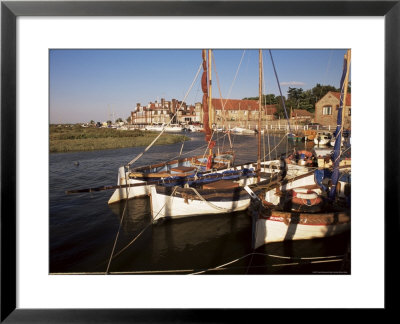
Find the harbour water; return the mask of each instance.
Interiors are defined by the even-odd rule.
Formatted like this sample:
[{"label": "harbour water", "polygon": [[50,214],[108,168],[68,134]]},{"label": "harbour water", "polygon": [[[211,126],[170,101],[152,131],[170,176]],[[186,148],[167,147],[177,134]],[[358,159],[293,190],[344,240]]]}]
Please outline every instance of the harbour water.
[{"label": "harbour water", "polygon": [[[251,246],[251,219],[246,212],[217,215],[203,216],[161,221],[151,225],[150,206],[149,198],[139,198],[111,205],[106,204],[113,191],[107,190],[98,192],[66,195],[65,190],[96,187],[117,184],[117,169],[127,163],[143,151],[143,147],[87,152],[50,154],[49,181],[50,212],[49,233],[50,273],[106,273],[107,267],[110,274],[187,274],[194,273],[228,275],[235,274],[350,274],[350,234],[324,239],[267,244],[252,253]],[[200,133],[189,133],[190,141],[176,144],[152,147],[135,165],[139,166],[175,158],[179,153],[191,155],[204,153],[204,135]],[[257,157],[257,136],[238,136],[233,136],[233,144],[236,154],[236,163],[255,161]],[[273,152],[271,158],[276,158],[291,145],[283,137],[271,136],[269,141],[265,138],[265,151],[280,143],[278,150]],[[217,147],[229,148],[228,138],[220,136]],[[294,144],[304,149],[306,143],[302,142]],[[114,258],[110,261],[110,256],[115,242]],[[123,214],[125,215],[119,232],[120,221]]]}]

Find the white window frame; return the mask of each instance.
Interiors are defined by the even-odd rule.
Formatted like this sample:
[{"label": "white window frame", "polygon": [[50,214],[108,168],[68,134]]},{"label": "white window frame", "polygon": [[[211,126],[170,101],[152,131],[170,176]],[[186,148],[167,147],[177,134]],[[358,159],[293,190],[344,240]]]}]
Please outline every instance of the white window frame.
[{"label": "white window frame", "polygon": [[332,115],[332,106],[323,106],[322,113],[324,115]]}]

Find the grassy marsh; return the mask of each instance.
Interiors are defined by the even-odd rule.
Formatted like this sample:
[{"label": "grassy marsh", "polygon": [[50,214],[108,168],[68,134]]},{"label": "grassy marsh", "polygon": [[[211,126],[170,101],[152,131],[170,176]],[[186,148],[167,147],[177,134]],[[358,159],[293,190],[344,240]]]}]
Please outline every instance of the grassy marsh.
[{"label": "grassy marsh", "polygon": [[[129,147],[146,146],[152,142],[159,133],[155,132],[136,130],[119,130],[111,128],[82,127],[79,125],[50,125],[49,135],[50,145],[50,153],[64,152],[97,150],[123,148]],[[174,134],[163,134],[154,145],[160,145],[171,144],[190,139],[184,135]]]}]

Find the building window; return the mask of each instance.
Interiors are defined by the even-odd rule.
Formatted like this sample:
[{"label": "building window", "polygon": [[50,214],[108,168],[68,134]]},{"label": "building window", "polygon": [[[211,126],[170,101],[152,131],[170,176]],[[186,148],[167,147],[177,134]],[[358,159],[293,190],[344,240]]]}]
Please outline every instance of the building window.
[{"label": "building window", "polygon": [[324,106],[323,109],[323,115],[332,115],[332,106]]},{"label": "building window", "polygon": [[351,108],[349,108],[348,111],[348,116],[351,116]]}]

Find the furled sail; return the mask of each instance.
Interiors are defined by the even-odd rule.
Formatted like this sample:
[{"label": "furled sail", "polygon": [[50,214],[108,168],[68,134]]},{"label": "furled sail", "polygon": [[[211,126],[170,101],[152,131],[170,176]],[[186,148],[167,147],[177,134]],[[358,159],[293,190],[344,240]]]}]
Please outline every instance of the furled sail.
[{"label": "furled sail", "polygon": [[341,88],[340,97],[340,104],[338,109],[337,124],[335,135],[336,136],[333,154],[333,169],[334,169],[331,180],[332,180],[332,186],[329,195],[330,200],[335,198],[336,192],[336,186],[339,179],[339,167],[341,151],[341,144],[343,129],[342,121],[343,111],[343,105],[346,105],[347,88],[351,53],[349,49],[344,58],[343,71],[340,83],[340,90]]}]

